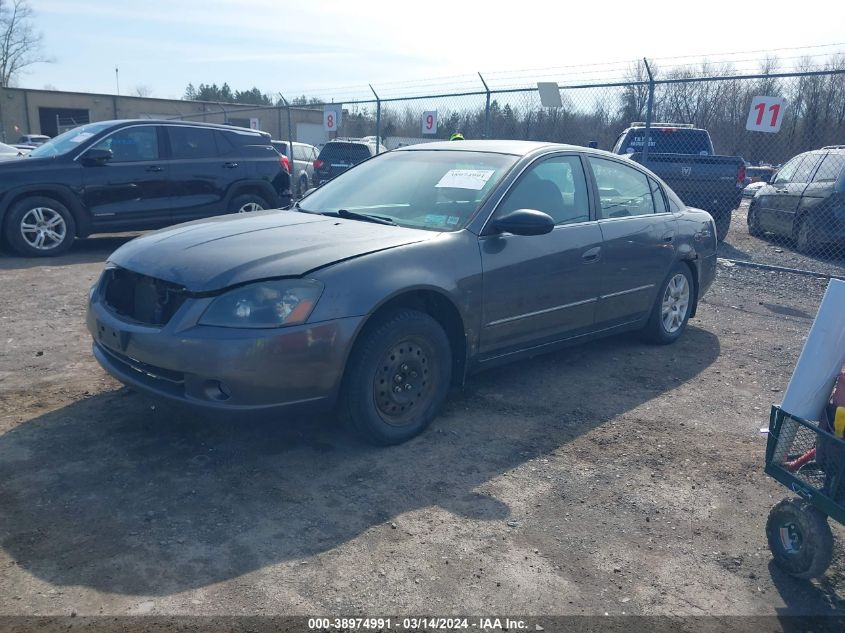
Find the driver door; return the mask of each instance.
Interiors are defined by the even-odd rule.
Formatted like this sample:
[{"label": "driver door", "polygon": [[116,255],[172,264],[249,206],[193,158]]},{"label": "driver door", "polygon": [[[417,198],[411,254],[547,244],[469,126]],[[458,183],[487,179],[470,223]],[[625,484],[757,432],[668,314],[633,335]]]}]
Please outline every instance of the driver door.
[{"label": "driver door", "polygon": [[529,347],[573,337],[590,331],[594,324],[596,304],[601,283],[602,236],[591,207],[589,190],[581,158],[576,155],[558,155],[535,162],[516,181],[493,213],[490,220],[517,209],[528,208],[543,211],[555,219],[556,227],[545,235],[525,236],[484,231],[479,240],[483,274],[483,319],[480,347],[483,356],[497,356]]}]

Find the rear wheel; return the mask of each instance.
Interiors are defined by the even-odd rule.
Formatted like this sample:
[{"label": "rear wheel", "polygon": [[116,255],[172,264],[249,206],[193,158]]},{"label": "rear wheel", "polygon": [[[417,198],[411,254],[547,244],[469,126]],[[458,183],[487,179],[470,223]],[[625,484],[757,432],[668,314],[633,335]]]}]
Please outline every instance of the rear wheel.
[{"label": "rear wheel", "polygon": [[437,415],[447,396],[451,377],[451,349],[443,328],[429,315],[413,310],[403,309],[383,317],[361,335],[353,350],[347,366],[339,406],[339,414],[349,428],[371,443],[386,445],[401,443],[422,432]]},{"label": "rear wheel", "polygon": [[801,499],[784,499],[773,507],[769,514],[766,527],[767,539],[776,564],[789,574],[802,579],[816,578],[824,574],[832,559],[833,549],[833,538],[830,527],[825,516],[809,503]]},{"label": "rear wheel", "polygon": [[728,211],[714,212],[711,214],[714,220],[716,226],[717,238],[719,243],[723,242],[730,228],[732,212],[729,209]]},{"label": "rear wheel", "polygon": [[243,194],[232,199],[229,206],[229,213],[245,213],[263,210],[269,207],[268,206],[267,202],[260,196],[253,194]]},{"label": "rear wheel", "polygon": [[809,254],[813,253],[817,246],[813,232],[811,222],[806,214],[799,217],[794,230],[794,238],[796,250],[803,254]]},{"label": "rear wheel", "polygon": [[679,338],[686,328],[693,305],[694,297],[693,282],[690,270],[685,264],[677,264],[660,287],[649,321],[643,331],[645,338],[653,343],[662,344],[672,343]]},{"label": "rear wheel", "polygon": [[22,200],[13,205],[6,220],[4,233],[9,246],[19,254],[31,257],[45,257],[54,256],[64,253],[72,246],[76,232],[75,220],[69,210],[61,203],[54,199],[38,196],[34,196]]}]

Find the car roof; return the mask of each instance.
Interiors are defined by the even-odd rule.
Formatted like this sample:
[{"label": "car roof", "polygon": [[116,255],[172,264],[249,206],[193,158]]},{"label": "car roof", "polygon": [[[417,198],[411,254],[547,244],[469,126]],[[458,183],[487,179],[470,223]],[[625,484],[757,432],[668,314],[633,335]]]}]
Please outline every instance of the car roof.
[{"label": "car roof", "polygon": [[116,127],[121,126],[144,124],[169,125],[182,125],[218,129],[232,131],[244,134],[251,134],[264,137],[269,137],[269,133],[258,130],[237,126],[176,119],[124,119],[120,120],[109,120],[92,122],[88,124],[108,124]]},{"label": "car roof", "polygon": [[404,151],[435,150],[451,150],[485,152],[510,154],[515,155],[525,155],[540,149],[547,148],[584,151],[588,148],[578,146],[545,142],[510,140],[462,140],[460,141],[439,141],[406,146],[393,150],[397,152]]}]

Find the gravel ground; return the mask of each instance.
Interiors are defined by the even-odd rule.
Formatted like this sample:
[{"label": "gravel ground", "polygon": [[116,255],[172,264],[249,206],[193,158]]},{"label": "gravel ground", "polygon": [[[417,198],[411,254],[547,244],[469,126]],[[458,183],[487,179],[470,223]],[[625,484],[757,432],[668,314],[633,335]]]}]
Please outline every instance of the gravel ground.
[{"label": "gravel ground", "polygon": [[[88,239],[67,256],[52,261],[0,258],[0,599],[0,615],[76,614],[319,614],[520,613],[524,614],[771,615],[845,613],[845,559],[840,553],[822,580],[799,583],[772,566],[763,531],[769,508],[787,492],[762,472],[765,443],[758,432],[787,382],[826,284],[824,279],[721,265],[717,281],[682,340],[670,347],[650,347],[627,335],[487,371],[450,396],[445,412],[424,435],[402,446],[382,450],[362,445],[324,419],[233,424],[199,418],[150,401],[112,381],[93,360],[83,321],[86,294],[107,255],[123,238]],[[736,249],[749,244],[739,220],[729,238]],[[834,529],[841,549],[844,531]]]}]

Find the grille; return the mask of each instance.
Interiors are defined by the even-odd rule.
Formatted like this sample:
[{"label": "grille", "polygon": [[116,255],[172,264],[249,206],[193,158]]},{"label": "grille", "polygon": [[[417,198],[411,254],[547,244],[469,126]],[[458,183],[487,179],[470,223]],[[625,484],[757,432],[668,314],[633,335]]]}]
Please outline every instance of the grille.
[{"label": "grille", "polygon": [[101,289],[105,305],[116,315],[142,324],[162,326],[168,323],[187,297],[186,289],[178,285],[120,268],[111,268],[104,273]]}]

